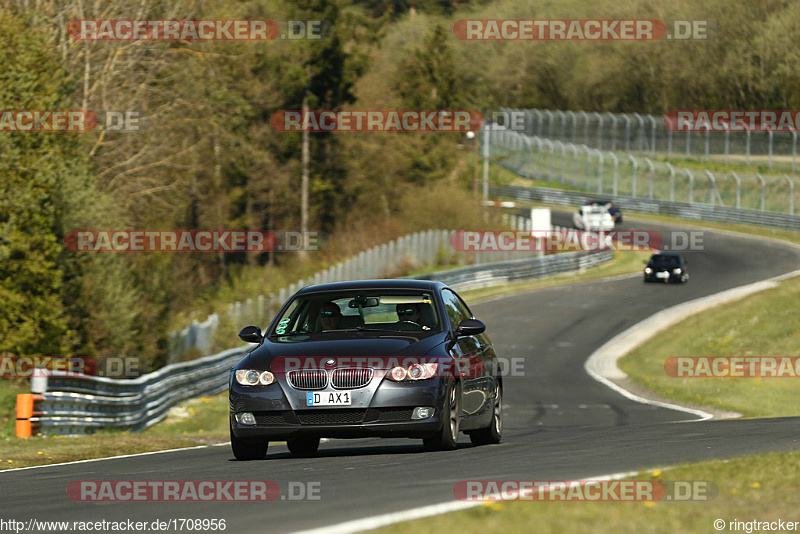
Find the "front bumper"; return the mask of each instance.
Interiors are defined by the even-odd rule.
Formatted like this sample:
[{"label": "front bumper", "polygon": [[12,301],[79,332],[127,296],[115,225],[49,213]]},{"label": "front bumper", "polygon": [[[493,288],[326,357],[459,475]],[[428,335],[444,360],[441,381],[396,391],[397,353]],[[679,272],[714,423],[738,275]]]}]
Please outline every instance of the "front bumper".
[{"label": "front bumper", "polygon": [[[372,387],[350,390],[353,400],[352,406],[305,407],[303,402],[306,392],[288,387],[285,383],[262,387],[247,387],[231,382],[229,394],[231,430],[237,438],[257,438],[269,440],[282,440],[303,436],[339,438],[376,437],[398,437],[423,438],[441,430],[443,422],[440,417],[446,388],[445,380],[436,378],[430,380],[415,382],[395,382],[384,380]],[[434,407],[434,415],[424,420],[411,420],[413,408],[422,406]],[[252,412],[257,420],[255,425],[240,424],[234,416],[243,412]]]},{"label": "front bumper", "polygon": [[659,282],[663,283],[672,282],[682,282],[683,280],[684,273],[680,274],[676,274],[672,272],[668,271],[661,271],[669,273],[667,277],[663,277],[663,275],[660,277],[656,275],[659,273],[655,271],[651,273],[644,273],[644,277],[645,281],[652,282]]}]

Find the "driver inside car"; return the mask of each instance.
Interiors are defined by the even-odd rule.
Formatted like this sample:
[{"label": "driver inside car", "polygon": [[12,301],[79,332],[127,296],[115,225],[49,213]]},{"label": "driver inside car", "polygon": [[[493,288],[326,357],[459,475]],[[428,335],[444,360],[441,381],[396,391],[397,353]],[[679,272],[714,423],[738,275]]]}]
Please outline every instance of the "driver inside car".
[{"label": "driver inside car", "polygon": [[422,330],[429,330],[429,327],[420,323],[421,313],[418,304],[398,304],[396,307],[396,311],[399,321],[406,321],[421,325]]}]

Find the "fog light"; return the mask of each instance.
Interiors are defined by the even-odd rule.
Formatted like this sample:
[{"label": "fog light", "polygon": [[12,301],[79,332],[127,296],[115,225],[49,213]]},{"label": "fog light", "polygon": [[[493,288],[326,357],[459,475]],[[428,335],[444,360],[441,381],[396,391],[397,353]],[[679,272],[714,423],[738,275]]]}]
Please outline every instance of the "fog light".
[{"label": "fog light", "polygon": [[418,407],[413,410],[412,417],[413,420],[417,420],[426,419],[432,417],[434,413],[434,407]]},{"label": "fog light", "polygon": [[239,423],[245,425],[255,425],[256,421],[254,415],[249,412],[242,412],[244,413],[237,414],[236,418]]}]

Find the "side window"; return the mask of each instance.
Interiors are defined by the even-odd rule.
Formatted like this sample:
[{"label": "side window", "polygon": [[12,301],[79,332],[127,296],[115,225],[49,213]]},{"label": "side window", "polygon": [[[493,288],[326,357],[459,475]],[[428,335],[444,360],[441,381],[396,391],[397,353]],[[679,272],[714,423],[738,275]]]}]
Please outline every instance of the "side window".
[{"label": "side window", "polygon": [[472,318],[472,315],[466,306],[455,293],[446,289],[442,291],[442,294],[445,311],[449,319],[451,325],[451,329],[455,329],[459,325],[462,320]]}]

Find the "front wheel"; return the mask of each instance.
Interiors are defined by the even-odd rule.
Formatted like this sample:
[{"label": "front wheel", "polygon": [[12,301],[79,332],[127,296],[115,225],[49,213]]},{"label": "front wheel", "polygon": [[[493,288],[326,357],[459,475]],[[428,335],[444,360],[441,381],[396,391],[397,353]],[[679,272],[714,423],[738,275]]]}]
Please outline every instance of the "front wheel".
[{"label": "front wheel", "polygon": [[241,461],[256,460],[262,459],[266,455],[268,448],[269,441],[251,441],[238,438],[234,435],[232,429],[230,429],[230,440],[233,453],[236,459]]},{"label": "front wheel", "polygon": [[458,435],[460,427],[461,405],[461,388],[460,383],[450,380],[448,383],[442,414],[443,423],[442,430],[433,436],[423,439],[423,443],[426,450],[430,451],[445,450],[453,450],[457,448]]},{"label": "front wheel", "polygon": [[502,426],[503,422],[502,409],[502,388],[499,381],[496,386],[494,403],[493,404],[493,414],[489,425],[485,428],[474,431],[469,434],[470,439],[473,445],[478,445],[495,444],[500,443],[502,435]]}]

